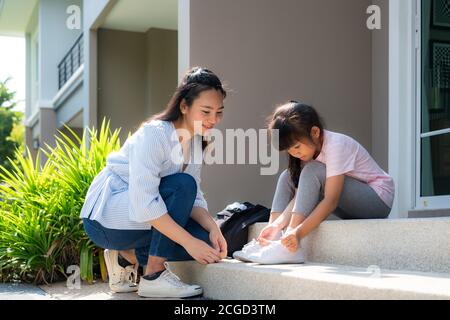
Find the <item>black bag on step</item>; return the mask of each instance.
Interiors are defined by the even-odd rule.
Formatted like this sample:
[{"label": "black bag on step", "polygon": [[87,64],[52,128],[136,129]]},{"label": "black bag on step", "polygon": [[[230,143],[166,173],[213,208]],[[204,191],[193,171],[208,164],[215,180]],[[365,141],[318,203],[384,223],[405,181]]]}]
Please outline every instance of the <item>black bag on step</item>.
[{"label": "black bag on step", "polygon": [[249,202],[245,202],[248,208],[244,210],[233,213],[229,218],[220,225],[220,228],[224,237],[227,242],[228,254],[231,257],[234,252],[241,250],[244,245],[248,243],[248,231],[250,226],[255,223],[262,222],[268,222],[270,215],[270,209],[258,204],[252,206]]}]

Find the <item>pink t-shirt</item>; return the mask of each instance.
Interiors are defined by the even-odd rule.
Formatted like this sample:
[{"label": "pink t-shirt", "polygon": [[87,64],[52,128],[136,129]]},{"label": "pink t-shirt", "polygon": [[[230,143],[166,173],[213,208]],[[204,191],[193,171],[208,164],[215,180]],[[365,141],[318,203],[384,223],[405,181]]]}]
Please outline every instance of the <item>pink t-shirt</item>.
[{"label": "pink t-shirt", "polygon": [[326,178],[344,174],[369,184],[388,207],[392,208],[395,190],[393,179],[387,173],[382,170],[366,150],[365,148],[352,138],[343,134],[332,132],[324,129],[324,138],[321,152],[315,160],[326,164]]}]

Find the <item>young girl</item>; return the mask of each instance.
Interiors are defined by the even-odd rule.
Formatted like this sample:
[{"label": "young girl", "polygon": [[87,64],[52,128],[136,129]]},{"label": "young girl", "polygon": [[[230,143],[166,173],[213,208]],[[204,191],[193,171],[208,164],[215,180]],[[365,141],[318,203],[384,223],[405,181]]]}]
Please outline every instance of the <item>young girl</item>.
[{"label": "young girl", "polygon": [[[205,144],[202,137],[221,120],[224,108],[223,103],[226,93],[218,77],[207,69],[195,68],[187,73],[164,111],[145,122],[125,143],[121,149],[108,155],[105,168],[97,175],[89,188],[81,214],[87,235],[98,246],[104,248],[110,288],[115,292],[126,292],[137,291],[142,297],[187,297],[202,294],[202,289],[198,286],[185,284],[168,269],[167,260],[177,261],[194,259],[203,264],[216,263],[227,255],[226,241],[207,209],[207,204],[199,187],[201,164],[198,157],[198,149],[202,160]],[[138,264],[147,265],[137,287],[136,282]],[[195,126],[201,128],[201,132],[194,131]]]},{"label": "young girl", "polygon": [[[289,156],[289,168],[280,175],[272,205],[272,210],[269,223],[261,232],[257,240],[250,243],[236,256],[242,260],[268,264],[285,263],[302,263],[304,260],[299,241],[305,237],[332,213],[343,219],[375,219],[388,217],[394,200],[394,180],[382,170],[364,148],[357,141],[343,134],[325,130],[317,113],[312,107],[298,102],[292,101],[277,108],[270,121],[269,130],[279,130],[279,151],[286,150]],[[282,230],[287,227],[286,233],[281,234]]]}]

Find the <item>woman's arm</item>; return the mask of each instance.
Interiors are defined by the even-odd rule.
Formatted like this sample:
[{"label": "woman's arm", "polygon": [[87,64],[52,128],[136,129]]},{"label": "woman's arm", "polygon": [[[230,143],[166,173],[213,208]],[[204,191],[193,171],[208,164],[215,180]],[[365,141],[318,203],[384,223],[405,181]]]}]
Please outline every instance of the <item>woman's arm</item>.
[{"label": "woman's arm", "polygon": [[214,249],[206,243],[194,237],[171,218],[169,214],[165,214],[158,218],[150,221],[150,224],[160,232],[170,239],[184,247],[186,250],[194,259],[203,264],[218,262],[221,258],[218,250]]},{"label": "woman's arm", "polygon": [[205,208],[199,207],[193,207],[191,214],[191,218],[200,224],[205,230],[209,232],[209,238],[214,248],[220,252],[220,257],[225,258],[227,254],[227,244],[225,240],[219,227],[210,214]]},{"label": "woman's arm", "polygon": [[194,240],[195,238],[188,232],[172,219],[169,214],[165,214],[160,217],[156,219],[150,221],[150,224],[160,232],[175,242],[179,244],[184,247]]},{"label": "woman's arm", "polygon": [[205,208],[201,207],[193,207],[191,214],[191,218],[200,224],[206,231],[210,232],[214,230],[219,228],[217,224],[209,213]]}]

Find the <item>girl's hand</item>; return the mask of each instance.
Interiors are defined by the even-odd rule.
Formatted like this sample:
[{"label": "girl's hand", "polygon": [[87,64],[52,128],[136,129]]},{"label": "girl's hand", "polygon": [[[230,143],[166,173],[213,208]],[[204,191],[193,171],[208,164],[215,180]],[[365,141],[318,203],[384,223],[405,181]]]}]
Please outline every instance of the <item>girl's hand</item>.
[{"label": "girl's hand", "polygon": [[284,235],[281,240],[281,244],[285,246],[290,252],[296,252],[300,245],[300,240],[298,236],[297,235],[297,229],[294,229]]},{"label": "girl's hand", "polygon": [[210,231],[209,238],[214,248],[215,249],[219,251],[219,255],[221,259],[224,259],[227,255],[227,243],[220,229],[219,228],[215,228]]},{"label": "girl's hand", "polygon": [[203,241],[196,238],[192,238],[185,246],[186,251],[197,261],[202,264],[206,265],[207,264],[219,262],[221,260],[220,256],[219,251],[213,248]]},{"label": "girl's hand", "polygon": [[278,225],[273,224],[269,224],[261,231],[259,236],[258,236],[257,240],[261,246],[265,246],[269,244],[270,241],[274,239],[281,229]]}]

